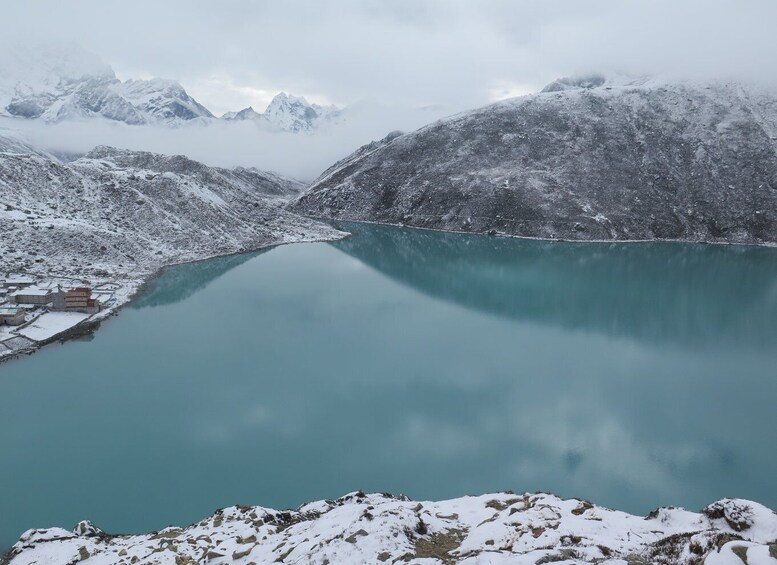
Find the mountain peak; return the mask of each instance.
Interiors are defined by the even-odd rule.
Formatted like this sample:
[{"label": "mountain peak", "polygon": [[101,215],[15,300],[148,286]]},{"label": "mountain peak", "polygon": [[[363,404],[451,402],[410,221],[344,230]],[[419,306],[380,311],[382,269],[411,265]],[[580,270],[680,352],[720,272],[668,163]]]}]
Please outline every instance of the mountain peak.
[{"label": "mountain peak", "polygon": [[274,96],[270,103],[266,108],[265,113],[271,113],[278,110],[278,108],[291,105],[292,106],[299,106],[312,107],[316,106],[309,103],[305,97],[291,95],[285,92],[281,92]]},{"label": "mountain peak", "polygon": [[272,100],[263,114],[274,128],[292,132],[309,131],[319,126],[322,122],[339,115],[340,111],[336,106],[324,106],[309,103],[305,97],[292,95],[285,92],[279,92]]},{"label": "mountain peak", "polygon": [[212,117],[210,112],[188,95],[181,84],[174,80],[155,78],[148,80],[129,80],[122,82],[116,78],[114,71],[98,57],[73,44],[0,47],[0,114],[29,119],[38,119],[49,122],[97,117],[133,124],[160,123],[174,124],[202,117]]},{"label": "mountain peak", "polygon": [[221,117],[222,119],[230,121],[237,120],[242,120],[257,119],[261,118],[262,114],[257,113],[252,106],[249,106],[237,112],[234,111],[225,113]]}]

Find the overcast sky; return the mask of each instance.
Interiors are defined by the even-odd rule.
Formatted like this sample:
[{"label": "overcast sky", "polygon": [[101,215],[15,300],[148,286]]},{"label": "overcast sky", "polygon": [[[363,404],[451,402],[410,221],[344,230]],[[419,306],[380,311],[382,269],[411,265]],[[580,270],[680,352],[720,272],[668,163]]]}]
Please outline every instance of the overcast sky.
[{"label": "overcast sky", "polygon": [[73,40],[102,57],[123,78],[165,77],[180,81],[192,95],[217,114],[251,105],[262,111],[273,95],[282,89],[316,101],[346,104],[365,99],[403,106],[439,105],[456,111],[513,95],[534,91],[557,76],[591,71],[670,72],[716,77],[733,74],[776,81],[777,0],[567,0],[385,0],[170,1],[166,0],[8,1],[3,8],[2,33],[19,41],[44,40]]},{"label": "overcast sky", "polygon": [[[777,31],[777,0],[134,0],[6,1],[2,13],[0,41],[24,45],[73,43],[98,55],[121,79],[162,77],[179,81],[193,97],[217,114],[250,106],[261,112],[276,93],[286,91],[320,103],[355,104],[344,123],[309,136],[261,131],[252,124],[213,124],[206,128],[135,127],[98,120],[45,124],[4,120],[0,125],[22,129],[35,144],[61,154],[81,154],[100,144],[165,153],[182,153],[211,165],[254,166],[309,180],[359,147],[394,130],[410,131],[446,115],[516,95],[534,92],[557,77],[586,73],[667,74],[706,79],[740,79],[765,82],[777,88]],[[0,78],[24,71],[4,67],[0,47]]]}]

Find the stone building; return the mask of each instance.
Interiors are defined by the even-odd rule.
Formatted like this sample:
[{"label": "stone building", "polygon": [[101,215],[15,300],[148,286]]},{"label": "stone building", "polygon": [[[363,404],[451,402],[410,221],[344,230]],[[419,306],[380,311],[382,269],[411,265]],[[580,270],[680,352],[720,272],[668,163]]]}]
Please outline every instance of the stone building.
[{"label": "stone building", "polygon": [[25,310],[19,307],[7,306],[2,306],[0,309],[0,324],[17,325],[24,323],[25,319]]},{"label": "stone building", "polygon": [[45,305],[51,302],[53,298],[53,291],[50,289],[42,289],[34,287],[28,287],[23,289],[18,290],[10,295],[13,300],[18,304],[22,304]]}]

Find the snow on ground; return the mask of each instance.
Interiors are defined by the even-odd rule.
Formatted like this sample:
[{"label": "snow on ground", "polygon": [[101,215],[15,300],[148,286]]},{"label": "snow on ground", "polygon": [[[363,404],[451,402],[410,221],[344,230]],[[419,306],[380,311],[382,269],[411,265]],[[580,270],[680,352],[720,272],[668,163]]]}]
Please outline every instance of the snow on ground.
[{"label": "snow on ground", "polygon": [[287,563],[346,564],[378,563],[532,565],[547,563],[599,563],[627,565],[777,565],[777,514],[762,505],[745,500],[723,499],[696,513],[676,508],[660,508],[645,518],[607,509],[576,499],[564,500],[549,494],[524,494],[500,493],[435,502],[416,502],[403,497],[355,492],[339,499],[309,503],[296,510],[280,511],[260,507],[238,506],[220,510],[210,517],[185,528],[171,527],[144,535],[110,536],[84,520],[72,532],[59,528],[26,531],[5,559],[9,565],[82,562],[90,564],[135,563],[183,564],[206,563]]},{"label": "snow on ground", "polygon": [[76,312],[48,312],[41,315],[28,325],[16,332],[20,335],[36,341],[43,341],[51,338],[74,327],[90,317],[88,314]]},{"label": "snow on ground", "polygon": [[[37,285],[47,288],[85,286],[95,288],[94,296],[106,308],[88,320],[91,324],[111,314],[130,299],[143,283],[165,266],[253,250],[282,243],[338,239],[345,235],[334,228],[283,210],[284,203],[303,188],[300,182],[253,169],[225,169],[210,167],[182,156],[168,156],[99,146],[83,158],[66,164],[46,155],[30,153],[22,145],[7,143],[15,152],[2,152],[4,138],[0,131],[0,275],[15,272],[34,277]],[[45,315],[28,326],[1,330],[0,360],[36,349],[36,342],[49,340],[70,327],[63,317]],[[27,314],[27,323],[45,310],[40,308]]]}]

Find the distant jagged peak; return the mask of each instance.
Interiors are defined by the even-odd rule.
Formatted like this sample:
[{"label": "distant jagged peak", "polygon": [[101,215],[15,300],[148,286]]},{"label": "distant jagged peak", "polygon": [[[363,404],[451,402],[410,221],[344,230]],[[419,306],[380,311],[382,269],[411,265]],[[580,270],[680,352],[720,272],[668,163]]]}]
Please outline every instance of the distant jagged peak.
[{"label": "distant jagged peak", "polygon": [[267,108],[267,110],[275,106],[278,106],[286,103],[306,105],[306,106],[311,105],[304,96],[298,96],[281,91],[281,92],[275,95],[270,103]]},{"label": "distant jagged peak", "polygon": [[331,105],[326,106],[314,103],[310,103],[304,96],[296,96],[282,91],[275,96],[265,110],[265,114],[271,115],[280,112],[286,111],[290,108],[302,110],[310,109],[321,115],[337,111],[340,109],[337,106]]},{"label": "distant jagged peak", "polygon": [[263,113],[258,113],[250,106],[239,111],[231,111],[222,115],[221,119],[227,121],[239,121],[252,120],[273,130],[296,133],[303,132],[310,132],[340,117],[343,109],[333,105],[326,106],[310,102],[303,96],[298,96],[282,91],[274,96]]},{"label": "distant jagged peak", "polygon": [[248,120],[257,119],[261,118],[261,114],[255,111],[251,105],[239,111],[228,112],[222,115],[220,119],[229,120]]}]

